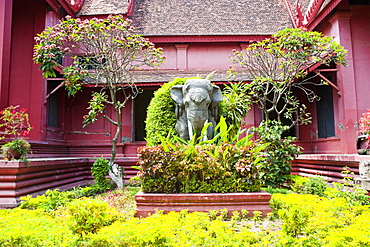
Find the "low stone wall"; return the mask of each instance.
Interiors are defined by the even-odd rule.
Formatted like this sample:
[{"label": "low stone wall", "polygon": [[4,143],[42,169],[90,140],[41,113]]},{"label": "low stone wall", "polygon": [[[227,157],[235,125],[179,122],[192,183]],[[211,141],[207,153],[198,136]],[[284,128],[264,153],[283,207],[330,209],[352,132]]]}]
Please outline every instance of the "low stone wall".
[{"label": "low stone wall", "polygon": [[23,161],[0,161],[0,208],[16,207],[19,203],[19,198],[29,194],[34,196],[42,194],[49,189],[57,189],[64,190],[83,185],[93,181],[90,170],[91,168],[91,163],[88,158],[54,158],[50,159],[31,159],[26,163]]},{"label": "low stone wall", "polygon": [[249,212],[249,216],[253,216],[253,211],[261,211],[263,216],[272,211],[269,204],[271,198],[270,194],[264,191],[259,192],[243,193],[219,193],[179,194],[166,194],[144,193],[140,192],[135,195],[135,198],[137,206],[137,210],[136,217],[146,217],[150,214],[154,214],[156,210],[162,210],[166,213],[173,211],[179,211],[187,209],[190,212],[198,211],[199,212],[207,212],[210,210],[220,210],[226,208],[228,211],[229,216],[231,216],[233,211],[241,211],[241,209],[245,209]]},{"label": "low stone wall", "polygon": [[[93,163],[96,158],[87,157],[59,158],[30,158],[27,163],[21,160],[11,161],[0,160],[0,208],[9,208],[16,207],[19,203],[20,196],[30,195],[34,196],[43,194],[48,190],[58,189],[62,191],[85,185],[94,181],[91,175],[91,168]],[[137,157],[122,157],[116,159],[116,163],[123,167],[125,175],[124,178],[126,182],[132,177],[136,175],[139,170],[132,168],[137,162]]]},{"label": "low stone wall", "polygon": [[[333,182],[337,182],[341,181],[344,177],[349,176],[353,178],[359,178],[359,165],[360,161],[365,160],[370,160],[370,155],[346,154],[305,154],[297,157],[292,163],[292,174],[308,177],[311,177],[317,175],[323,176],[328,181]],[[349,167],[349,171],[354,173],[352,175],[347,175],[343,173],[345,167]]]}]

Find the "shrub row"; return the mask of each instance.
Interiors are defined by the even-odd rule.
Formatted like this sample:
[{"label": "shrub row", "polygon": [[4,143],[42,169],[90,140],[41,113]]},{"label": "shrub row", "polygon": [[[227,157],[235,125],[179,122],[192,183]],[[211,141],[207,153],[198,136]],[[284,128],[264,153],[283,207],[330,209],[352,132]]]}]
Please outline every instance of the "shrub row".
[{"label": "shrub row", "polygon": [[250,141],[248,145],[237,146],[233,144],[225,143],[221,145],[209,144],[211,145],[189,145],[175,144],[170,147],[166,147],[162,145],[151,147],[142,147],[138,149],[139,158],[141,183],[143,192],[152,193],[218,193],[249,192],[260,191],[259,166],[259,162],[262,156],[260,152],[261,147]]},{"label": "shrub row", "polygon": [[277,194],[272,195],[271,205],[278,220],[262,226],[263,220],[258,216],[258,212],[254,212],[253,218],[245,220],[244,217],[234,215],[229,222],[220,216],[215,218],[215,212],[205,213],[172,212],[164,215],[160,212],[146,218],[126,218],[105,203],[94,199],[80,198],[51,212],[39,209],[35,210],[30,210],[18,208],[11,210],[0,210],[0,246],[145,246],[309,246],[325,247],[354,246],[370,246],[370,238],[368,218],[370,217],[370,207],[358,204],[354,205],[350,204],[343,198],[328,198],[310,194],[302,195],[293,193],[287,194]]}]

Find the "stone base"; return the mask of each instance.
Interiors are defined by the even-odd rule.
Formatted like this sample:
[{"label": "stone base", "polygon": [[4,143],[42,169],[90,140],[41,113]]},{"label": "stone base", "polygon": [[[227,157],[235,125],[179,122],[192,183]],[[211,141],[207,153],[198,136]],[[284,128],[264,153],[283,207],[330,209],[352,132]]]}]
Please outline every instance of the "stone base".
[{"label": "stone base", "polygon": [[249,216],[253,216],[253,211],[261,211],[263,216],[272,211],[269,205],[269,200],[271,199],[271,195],[264,191],[259,192],[243,193],[218,193],[180,194],[167,194],[145,193],[140,192],[134,196],[135,198],[137,206],[137,210],[136,217],[146,217],[150,214],[154,214],[156,210],[162,210],[166,213],[173,211],[179,211],[187,209],[190,212],[207,212],[210,210],[220,210],[226,208],[228,211],[229,216],[231,216],[233,211],[240,211],[243,209],[249,211]]},{"label": "stone base", "polygon": [[354,183],[360,185],[362,189],[370,191],[370,179],[360,178],[354,178]]}]

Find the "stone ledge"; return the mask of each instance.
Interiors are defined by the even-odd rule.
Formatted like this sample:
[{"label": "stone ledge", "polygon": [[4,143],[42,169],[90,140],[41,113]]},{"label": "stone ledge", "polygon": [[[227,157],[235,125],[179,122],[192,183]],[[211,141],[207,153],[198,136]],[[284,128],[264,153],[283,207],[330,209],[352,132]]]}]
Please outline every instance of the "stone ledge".
[{"label": "stone ledge", "polygon": [[135,195],[135,199],[137,206],[137,210],[136,217],[146,217],[150,214],[154,214],[156,210],[162,210],[166,213],[173,211],[178,212],[182,210],[187,210],[190,212],[207,212],[210,210],[220,210],[226,208],[228,211],[229,216],[231,216],[233,211],[240,211],[243,209],[249,211],[249,216],[253,216],[253,211],[261,211],[263,216],[272,211],[269,205],[271,195],[264,191],[259,192],[241,193],[221,193],[177,194],[166,194],[146,193],[140,192]]}]

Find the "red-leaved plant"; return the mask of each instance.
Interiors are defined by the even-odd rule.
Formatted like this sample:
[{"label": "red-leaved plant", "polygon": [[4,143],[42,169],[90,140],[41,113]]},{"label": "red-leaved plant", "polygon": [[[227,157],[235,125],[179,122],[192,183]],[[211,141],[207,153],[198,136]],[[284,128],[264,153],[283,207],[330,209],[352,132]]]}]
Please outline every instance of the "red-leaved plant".
[{"label": "red-leaved plant", "polygon": [[370,141],[370,109],[368,109],[368,111],[362,114],[362,116],[359,120],[359,132],[365,135],[368,135],[367,139],[369,139]]},{"label": "red-leaved plant", "polygon": [[20,108],[19,104],[15,106],[10,106],[0,111],[0,128],[4,130],[3,134],[0,139],[8,138],[13,139],[2,145],[3,155],[4,159],[13,160],[11,159],[25,158],[30,151],[30,144],[26,140],[22,139],[27,136],[32,128],[29,122],[29,117],[26,108]]}]

